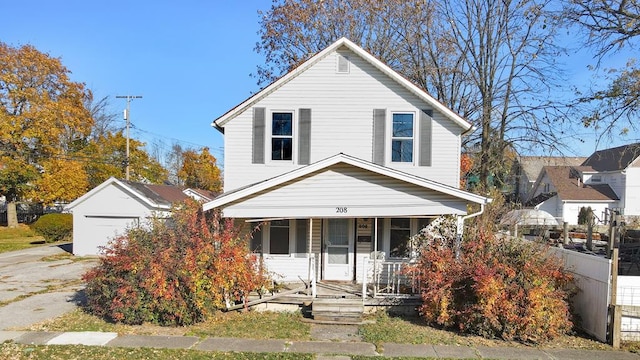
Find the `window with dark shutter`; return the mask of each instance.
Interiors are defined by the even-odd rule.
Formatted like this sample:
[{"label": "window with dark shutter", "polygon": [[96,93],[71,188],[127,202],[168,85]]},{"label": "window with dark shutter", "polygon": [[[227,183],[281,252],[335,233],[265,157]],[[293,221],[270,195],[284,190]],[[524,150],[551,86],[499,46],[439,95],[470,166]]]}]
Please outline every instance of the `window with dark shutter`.
[{"label": "window with dark shutter", "polygon": [[298,163],[301,165],[308,165],[310,162],[311,122],[311,109],[299,109],[298,126]]},{"label": "window with dark shutter", "polygon": [[432,118],[433,110],[428,109],[420,111],[420,115],[419,144],[419,166],[432,166]]},{"label": "window with dark shutter", "polygon": [[385,161],[385,131],[386,113],[386,109],[373,109],[373,153],[372,155],[373,163],[380,165],[384,165]]},{"label": "window with dark shutter", "polygon": [[308,219],[297,219],[296,222],[296,246],[295,253],[303,254],[307,252],[308,236]]},{"label": "window with dark shutter", "polygon": [[264,164],[265,136],[265,108],[253,108],[253,121],[252,148],[252,163],[257,164]]}]

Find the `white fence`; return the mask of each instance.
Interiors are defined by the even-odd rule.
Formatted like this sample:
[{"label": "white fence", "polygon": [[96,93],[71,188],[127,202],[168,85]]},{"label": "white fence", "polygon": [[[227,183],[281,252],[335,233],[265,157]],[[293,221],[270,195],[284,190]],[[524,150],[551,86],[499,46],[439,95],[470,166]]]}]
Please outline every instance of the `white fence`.
[{"label": "white fence", "polygon": [[562,259],[565,265],[565,269],[572,273],[575,279],[575,282],[579,290],[573,299],[574,310],[580,318],[580,327],[586,332],[594,336],[599,340],[605,342],[607,341],[608,309],[610,294],[611,260],[596,256],[558,248],[551,248],[550,251],[556,256]]},{"label": "white fence", "polygon": [[[640,306],[640,276],[619,276],[617,284],[617,305]],[[623,315],[621,321],[621,339],[627,341],[640,341],[640,317],[629,315]]]},{"label": "white fence", "polygon": [[272,273],[274,280],[285,282],[298,282],[302,281],[306,282],[309,274],[309,258],[305,257],[296,257],[293,255],[289,256],[283,255],[265,255],[263,259],[266,269]]}]

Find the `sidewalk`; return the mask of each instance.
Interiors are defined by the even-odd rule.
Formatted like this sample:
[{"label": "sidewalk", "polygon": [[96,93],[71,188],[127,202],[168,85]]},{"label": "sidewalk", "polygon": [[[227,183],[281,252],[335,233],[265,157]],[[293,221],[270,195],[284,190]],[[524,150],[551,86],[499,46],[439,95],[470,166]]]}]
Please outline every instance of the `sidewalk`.
[{"label": "sidewalk", "polygon": [[640,356],[628,352],[616,351],[566,349],[546,349],[495,347],[474,347],[435,345],[416,345],[385,343],[379,353],[372,343],[360,342],[307,341],[264,340],[229,338],[203,338],[184,336],[153,336],[125,335],[119,336],[115,333],[101,332],[42,332],[0,331],[0,342],[11,341],[21,344],[44,345],[81,345],[115,347],[136,347],[191,349],[206,351],[235,352],[272,352],[311,353],[324,356],[331,355],[354,355],[396,357],[421,357],[463,359],[574,359],[578,360],[597,359],[622,360],[630,359],[639,360]]}]

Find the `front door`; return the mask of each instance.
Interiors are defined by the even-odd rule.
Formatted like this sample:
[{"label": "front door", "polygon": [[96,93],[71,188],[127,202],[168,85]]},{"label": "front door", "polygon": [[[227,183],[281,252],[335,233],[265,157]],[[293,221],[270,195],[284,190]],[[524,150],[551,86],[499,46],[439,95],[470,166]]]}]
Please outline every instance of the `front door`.
[{"label": "front door", "polygon": [[323,259],[324,271],[324,280],[353,280],[353,227],[352,229],[353,219],[348,219],[339,218],[335,219],[325,219],[324,254]]}]

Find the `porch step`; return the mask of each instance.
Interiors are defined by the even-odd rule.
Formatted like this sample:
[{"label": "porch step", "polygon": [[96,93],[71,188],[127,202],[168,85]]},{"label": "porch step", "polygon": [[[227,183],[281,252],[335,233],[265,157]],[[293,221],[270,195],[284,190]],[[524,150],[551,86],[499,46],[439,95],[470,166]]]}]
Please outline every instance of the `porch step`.
[{"label": "porch step", "polygon": [[354,323],[362,321],[364,310],[364,306],[361,299],[328,298],[317,298],[313,300],[312,307],[312,315],[315,321],[325,321],[337,323]]}]

